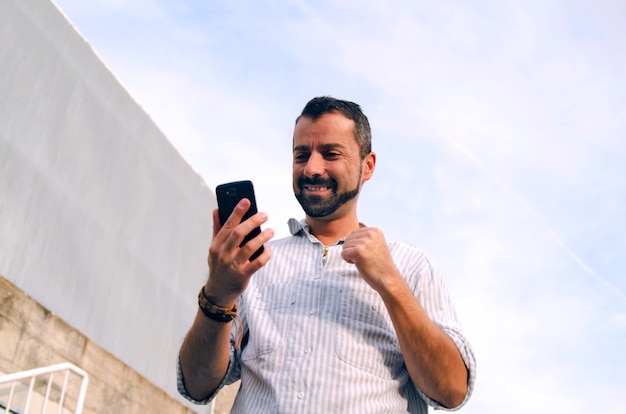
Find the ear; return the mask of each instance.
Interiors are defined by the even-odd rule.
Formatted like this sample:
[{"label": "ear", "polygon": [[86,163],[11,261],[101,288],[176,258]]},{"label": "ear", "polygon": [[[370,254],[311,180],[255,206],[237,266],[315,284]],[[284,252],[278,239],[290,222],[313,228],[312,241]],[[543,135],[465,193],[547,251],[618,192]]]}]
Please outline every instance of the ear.
[{"label": "ear", "polygon": [[376,161],[376,155],[374,152],[370,152],[365,158],[362,162],[362,181],[364,182],[369,180],[372,176],[374,172]]}]

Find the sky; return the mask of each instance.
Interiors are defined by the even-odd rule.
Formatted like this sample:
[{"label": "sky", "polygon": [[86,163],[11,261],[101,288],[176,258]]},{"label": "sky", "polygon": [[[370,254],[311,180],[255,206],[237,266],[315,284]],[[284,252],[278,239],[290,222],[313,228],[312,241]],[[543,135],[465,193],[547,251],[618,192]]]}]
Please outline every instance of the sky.
[{"label": "sky", "polygon": [[223,182],[245,179],[254,181],[259,209],[268,213],[277,237],[287,236],[286,220],[304,217],[291,191],[291,142],[294,120],[310,97],[328,95],[359,103],[371,122],[377,162],[374,177],[364,187],[359,206],[359,220],[382,229],[387,239],[406,241],[423,249],[443,274],[479,363],[475,393],[461,412],[477,414],[528,413],[623,413],[626,390],[626,103],[626,3],[620,0],[426,1],[378,0],[367,1],[55,0],[57,4],[98,55],[211,189]]}]

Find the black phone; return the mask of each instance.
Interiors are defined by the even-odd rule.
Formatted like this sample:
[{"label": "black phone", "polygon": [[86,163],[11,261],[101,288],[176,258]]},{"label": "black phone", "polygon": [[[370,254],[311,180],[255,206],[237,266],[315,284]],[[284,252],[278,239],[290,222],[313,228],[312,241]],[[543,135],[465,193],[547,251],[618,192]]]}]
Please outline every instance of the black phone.
[{"label": "black phone", "polygon": [[[249,209],[242,218],[242,222],[246,220],[253,215],[258,213],[253,184],[250,180],[242,181],[232,182],[219,185],[216,188],[216,193],[218,205],[220,223],[223,226],[240,200],[246,198],[250,201],[251,205]],[[243,240],[239,247],[241,247],[254,237],[261,233],[261,227],[256,227]],[[255,260],[263,251],[265,247],[261,246],[249,259],[251,261]]]}]

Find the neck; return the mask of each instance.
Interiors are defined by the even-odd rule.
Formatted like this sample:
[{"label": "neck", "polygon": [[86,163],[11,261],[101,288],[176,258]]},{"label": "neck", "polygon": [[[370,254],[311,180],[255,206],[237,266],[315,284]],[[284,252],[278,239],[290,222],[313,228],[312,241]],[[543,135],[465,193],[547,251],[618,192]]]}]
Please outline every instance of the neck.
[{"label": "neck", "polygon": [[306,221],[309,227],[311,234],[315,236],[319,241],[328,246],[334,244],[339,240],[351,234],[355,229],[359,228],[359,223],[356,214],[354,214],[349,216],[336,219],[325,220],[322,218],[314,218],[307,216]]}]

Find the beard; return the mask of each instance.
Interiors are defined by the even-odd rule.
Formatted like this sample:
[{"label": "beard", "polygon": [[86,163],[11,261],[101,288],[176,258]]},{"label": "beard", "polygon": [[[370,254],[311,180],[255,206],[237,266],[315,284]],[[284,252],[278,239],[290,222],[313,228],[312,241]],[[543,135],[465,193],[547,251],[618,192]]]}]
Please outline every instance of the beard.
[{"label": "beard", "polygon": [[[324,179],[317,177],[311,179],[304,177],[298,178],[296,187],[299,191],[294,193],[296,198],[305,212],[309,217],[318,218],[327,216],[335,212],[344,204],[358,196],[360,189],[360,173],[356,188],[340,193],[337,192],[337,182],[333,179]],[[305,185],[324,186],[329,186],[332,192],[331,196],[325,199],[323,197],[315,195],[305,195],[303,190]]]}]

